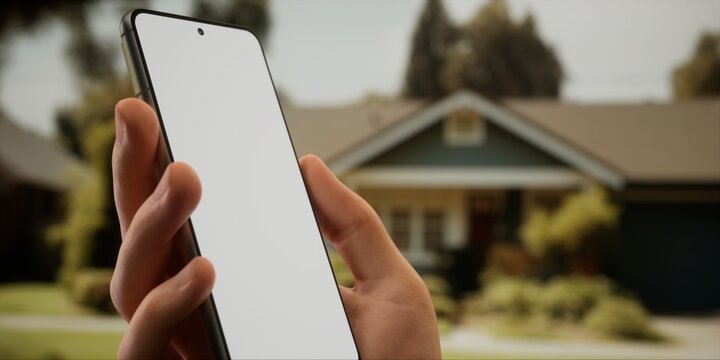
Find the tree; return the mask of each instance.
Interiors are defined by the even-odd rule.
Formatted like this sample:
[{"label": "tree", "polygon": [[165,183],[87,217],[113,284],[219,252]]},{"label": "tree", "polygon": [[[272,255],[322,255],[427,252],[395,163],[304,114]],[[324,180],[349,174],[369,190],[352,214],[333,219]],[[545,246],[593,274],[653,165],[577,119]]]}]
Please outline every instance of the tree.
[{"label": "tree", "polygon": [[114,141],[114,105],[117,100],[133,94],[129,78],[111,78],[87,88],[78,104],[64,112],[67,122],[73,125],[79,140],[80,153],[94,171],[95,176],[89,181],[80,184],[71,191],[67,200],[67,213],[63,220],[49,229],[48,234],[50,242],[62,245],[62,265],[59,279],[65,284],[74,287],[77,274],[88,268],[110,268],[114,266],[120,243],[120,230],[112,193],[111,160],[111,152]]},{"label": "tree", "polygon": [[521,226],[520,236],[524,244],[531,254],[548,262],[560,262],[551,265],[562,270],[581,270],[571,268],[581,265],[582,261],[590,261],[589,256],[597,256],[599,248],[606,239],[604,231],[615,227],[619,216],[619,209],[611,203],[606,192],[598,187],[567,197],[558,209],[551,213],[541,209],[533,209],[526,223]]},{"label": "tree", "polygon": [[448,17],[440,0],[427,0],[413,35],[411,53],[405,76],[404,96],[412,98],[439,98],[446,94],[441,77],[446,60],[446,55],[456,36],[456,30]]},{"label": "tree", "polygon": [[720,34],[705,33],[700,36],[696,45],[694,54],[686,63],[682,64],[675,69],[672,77],[675,96],[680,99],[713,95],[720,95]]},{"label": "tree", "polygon": [[461,36],[448,54],[447,65],[442,73],[446,91],[450,92],[463,88],[470,89],[490,97],[558,97],[563,79],[563,71],[553,49],[540,38],[537,32],[533,16],[528,14],[522,22],[516,23],[511,19],[505,0],[492,0],[477,13],[462,29]]},{"label": "tree", "polygon": [[90,28],[87,15],[89,11],[88,7],[86,3],[69,3],[64,11],[66,15],[62,18],[70,31],[69,42],[65,49],[66,55],[77,76],[82,83],[88,83],[100,81],[110,78],[116,75],[116,71],[114,62],[117,51],[116,44],[103,43],[98,40]]},{"label": "tree", "polygon": [[[49,240],[62,245],[62,265],[59,279],[72,290],[73,298],[88,305],[108,310],[109,292],[97,290],[107,289],[109,280],[106,269],[114,267],[120,242],[120,231],[112,193],[111,152],[114,141],[114,105],[119,99],[133,95],[129,76],[119,75],[112,65],[112,51],[92,34],[87,22],[87,10],[84,6],[74,5],[64,10],[69,14],[64,20],[72,32],[79,36],[84,32],[88,33],[69,43],[69,54],[73,62],[82,92],[81,100],[73,106],[63,110],[58,114],[57,123],[63,143],[88,162],[97,176],[87,183],[81,184],[68,195],[66,217],[49,229]],[[269,25],[269,16],[265,0],[243,0],[214,4],[200,0],[194,3],[200,14],[213,19],[241,24],[255,30],[259,37],[265,36]],[[121,11],[127,10],[120,6]]]},{"label": "tree", "polygon": [[78,0],[71,2],[69,7],[68,2],[60,0],[39,0],[35,1],[15,0],[5,0],[0,2],[0,70],[6,58],[5,47],[6,41],[10,36],[15,34],[19,31],[34,31],[39,25],[52,18],[65,18],[71,13],[65,10],[69,9],[85,9],[86,4],[94,2],[96,0]]}]

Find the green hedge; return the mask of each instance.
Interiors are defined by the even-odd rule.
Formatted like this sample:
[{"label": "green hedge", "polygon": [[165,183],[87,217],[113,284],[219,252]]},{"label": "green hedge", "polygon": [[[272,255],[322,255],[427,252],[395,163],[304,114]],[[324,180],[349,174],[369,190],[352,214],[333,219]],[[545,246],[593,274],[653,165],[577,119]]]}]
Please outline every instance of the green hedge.
[{"label": "green hedge", "polygon": [[74,302],[80,305],[106,313],[116,313],[110,294],[110,283],[112,275],[112,269],[88,268],[76,272],[71,284],[71,296]]}]

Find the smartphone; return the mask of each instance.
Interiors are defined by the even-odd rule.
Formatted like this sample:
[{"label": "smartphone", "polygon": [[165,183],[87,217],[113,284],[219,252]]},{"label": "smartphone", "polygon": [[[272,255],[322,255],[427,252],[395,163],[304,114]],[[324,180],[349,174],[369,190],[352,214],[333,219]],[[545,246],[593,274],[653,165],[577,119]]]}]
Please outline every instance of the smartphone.
[{"label": "smartphone", "polygon": [[179,236],[187,238],[182,251],[187,261],[200,253],[212,262],[216,271],[216,281],[211,297],[203,307],[205,332],[216,358],[359,358],[358,352],[300,169],[260,42],[250,31],[237,26],[147,10],[133,10],[123,17],[121,28],[122,45],[136,94],[154,107],[160,121],[162,137],[158,151],[161,166],[173,161],[183,161],[194,167],[202,183],[202,200]]}]

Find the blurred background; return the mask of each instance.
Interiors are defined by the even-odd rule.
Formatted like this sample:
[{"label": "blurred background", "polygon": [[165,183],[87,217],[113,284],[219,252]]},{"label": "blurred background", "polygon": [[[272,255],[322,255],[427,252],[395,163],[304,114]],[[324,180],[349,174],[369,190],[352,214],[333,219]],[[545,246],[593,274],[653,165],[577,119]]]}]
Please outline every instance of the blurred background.
[{"label": "blurred background", "polygon": [[[113,358],[125,326],[112,307],[108,287],[120,241],[110,182],[110,154],[114,136],[113,109],[116,100],[133,95],[119,44],[119,20],[127,9],[142,7],[239,24],[254,30],[262,40],[298,154],[315,153],[375,208],[399,248],[422,275],[434,299],[446,358],[720,358],[720,43],[720,1],[541,1],[527,0],[267,1],[259,0],[109,1],[12,0],[0,2],[0,358]],[[354,279],[335,253],[330,258],[340,283],[351,286]]]}]

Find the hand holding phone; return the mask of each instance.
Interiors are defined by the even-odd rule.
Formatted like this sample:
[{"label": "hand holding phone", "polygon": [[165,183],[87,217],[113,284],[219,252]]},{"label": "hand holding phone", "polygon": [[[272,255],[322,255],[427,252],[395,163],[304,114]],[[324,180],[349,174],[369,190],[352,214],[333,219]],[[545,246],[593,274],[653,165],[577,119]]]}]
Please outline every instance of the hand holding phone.
[{"label": "hand holding phone", "polygon": [[[161,122],[151,107],[137,100],[125,100],[117,105],[118,134],[113,157],[115,195],[124,238],[112,284],[112,297],[121,314],[131,323],[120,350],[120,357],[154,357],[177,354],[186,357],[358,357],[334,283],[317,232],[307,197],[287,135],[260,49],[243,30],[217,25],[193,36],[216,35],[216,39],[204,42],[183,33],[189,25],[194,32],[197,20],[147,12],[141,35],[132,34],[137,50],[141,41],[146,52],[130,51],[137,93],[164,114]],[[370,206],[342,185],[316,157],[306,157],[299,162],[322,232],[334,244],[357,278],[355,289],[339,289],[361,354],[365,357],[438,357],[439,347],[433,309],[425,285],[395,247]],[[215,275],[209,261],[195,256],[198,244],[216,265],[221,285],[213,290],[219,306],[207,300]],[[206,187],[206,197],[193,217],[199,225],[197,235],[186,221],[200,200],[200,179]],[[170,147],[199,169],[197,174],[187,165],[175,163],[163,168],[172,157]],[[281,252],[279,268],[266,269],[273,251]],[[209,60],[214,66],[210,72],[198,69],[199,60]],[[279,237],[274,236],[289,228],[298,230]],[[291,283],[276,281],[288,273]],[[179,38],[167,35],[169,30],[180,32]],[[266,216],[277,211],[280,220]],[[165,173],[157,184],[158,169]],[[194,91],[205,91],[195,98]]]}]

